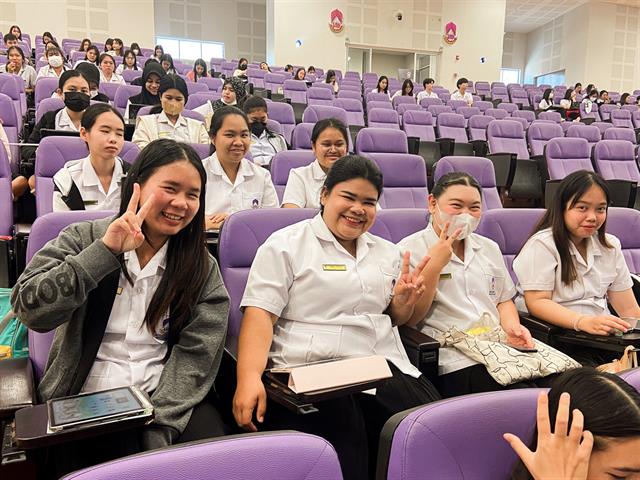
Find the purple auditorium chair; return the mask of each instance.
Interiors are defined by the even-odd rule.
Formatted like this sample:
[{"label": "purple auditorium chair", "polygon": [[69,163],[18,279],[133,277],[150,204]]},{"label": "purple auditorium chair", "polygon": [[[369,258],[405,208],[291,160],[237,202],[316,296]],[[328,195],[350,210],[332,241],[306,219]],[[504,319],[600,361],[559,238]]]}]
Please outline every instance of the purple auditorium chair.
[{"label": "purple auditorium chair", "polygon": [[619,106],[614,104],[602,104],[599,108],[599,114],[602,121],[605,122],[611,121],[611,112],[619,109]]},{"label": "purple auditorium chair", "polygon": [[[589,145],[586,139],[582,138],[553,138],[548,143],[545,152],[545,158],[547,166],[549,180],[554,181],[559,181],[563,179],[568,175],[579,170],[584,170],[593,171],[593,167],[591,161],[591,153]],[[552,198],[551,196],[546,198]]]},{"label": "purple auditorium chair", "polygon": [[349,127],[347,113],[344,109],[334,106],[316,105],[312,105],[305,108],[302,118],[302,123],[315,123],[321,120],[331,118],[336,118]]},{"label": "purple auditorium chair", "polygon": [[565,134],[566,138],[581,138],[586,139],[589,145],[590,151],[592,150],[594,145],[601,140],[601,134],[599,128],[593,125],[594,124],[588,125],[581,124],[572,124]]},{"label": "purple auditorium chair", "polygon": [[511,116],[514,112],[518,111],[518,106],[513,103],[503,102],[499,104],[498,103],[497,109],[501,109],[507,111]]},{"label": "purple auditorium chair", "polygon": [[422,107],[414,103],[415,104],[400,104],[397,108],[396,112],[397,111],[400,118],[401,124],[402,122],[402,118],[405,112],[410,110],[415,111],[423,111]]},{"label": "purple auditorium chair", "polygon": [[[78,137],[50,136],[42,139],[36,151],[35,176],[35,183],[38,194],[36,198],[36,212],[38,217],[53,211],[52,204],[54,187],[53,182],[53,176],[63,167],[66,162],[83,158],[89,154],[86,142]],[[136,144],[125,142],[119,157],[130,164],[134,163],[140,151]]]},{"label": "purple auditorium chair", "polygon": [[133,85],[120,85],[116,92],[114,101],[114,105],[123,115],[126,108],[127,103],[130,97],[137,95],[141,92],[142,87]]},{"label": "purple auditorium chair", "polygon": [[468,119],[468,123],[469,137],[471,141],[486,141],[487,137],[486,133],[490,123],[495,120],[493,117],[481,115],[474,115]]},{"label": "purple auditorium chair", "polygon": [[551,121],[559,124],[560,123],[562,122],[562,116],[559,112],[553,111],[543,111],[538,114],[538,119]]},{"label": "purple auditorium chair", "polygon": [[498,190],[496,185],[495,174],[491,161],[483,157],[471,156],[447,156],[442,158],[435,164],[434,177],[434,184],[444,175],[451,172],[464,172],[473,176],[479,183],[482,188],[482,207],[483,211],[503,207]]},{"label": "purple auditorium chair", "polygon": [[201,82],[196,83],[194,82],[186,82],[189,96],[196,93],[201,93],[208,92],[210,91],[208,87],[205,83]]},{"label": "purple auditorium chair", "polygon": [[360,100],[352,98],[341,98],[339,96],[333,102],[335,107],[343,109],[346,113],[347,119],[347,125],[354,126],[365,126],[362,102]]},{"label": "purple auditorium chair", "polygon": [[363,82],[368,81],[370,81],[377,82],[378,76],[379,75],[375,72],[365,72],[367,73],[363,73],[362,78]]},{"label": "purple auditorium chair", "polygon": [[295,150],[312,150],[311,135],[315,124],[311,123],[298,123],[295,127],[292,133],[291,147]]},{"label": "purple auditorium chair", "polygon": [[[12,205],[12,187],[11,189],[12,173],[11,166],[7,154],[6,149],[0,147],[0,205],[4,206],[0,210],[0,236],[11,237],[13,234],[13,209],[8,207]],[[8,241],[5,239],[0,241],[4,242]],[[5,256],[4,261],[8,260]],[[6,252],[8,250],[4,249],[2,250]]]},{"label": "purple auditorium chair", "polygon": [[[21,127],[13,100],[7,95],[0,93],[0,121],[10,143],[17,144],[21,130]],[[14,165],[18,166],[16,162],[20,157],[19,147],[15,145],[10,146],[11,155],[14,160]],[[4,148],[4,145],[0,145],[0,148]]]},{"label": "purple auditorium chair", "polygon": [[102,82],[99,87],[99,91],[108,97],[110,102],[114,101],[116,93],[121,84],[115,83],[110,83]]},{"label": "purple auditorium chair", "polygon": [[221,91],[222,85],[223,85],[223,81],[219,78],[210,77],[207,77],[199,79],[197,83],[201,83],[207,86],[207,87],[210,91],[217,92]]},{"label": "purple auditorium chair", "polygon": [[333,91],[329,89],[313,86],[307,90],[307,105],[324,105],[329,106],[333,105],[334,96]]},{"label": "purple auditorium chair", "polygon": [[34,94],[35,101],[36,107],[39,102],[45,98],[50,98],[53,93],[58,88],[59,80],[58,78],[43,77],[37,80],[35,85]]},{"label": "purple auditorium chair", "polygon": [[592,103],[591,109],[590,112],[587,112],[585,103],[581,102],[579,106],[580,116],[581,119],[592,119],[597,120],[599,117],[598,109],[598,105],[596,103]]},{"label": "purple auditorium chair", "polygon": [[64,107],[64,101],[61,99],[56,97],[43,99],[37,106],[35,119],[36,123],[40,121],[43,115],[48,112],[58,110]]},{"label": "purple auditorium chair", "polygon": [[500,81],[493,81],[495,82],[491,82],[491,86],[492,90],[494,87],[506,87],[505,83]]},{"label": "purple auditorium chair", "polygon": [[267,102],[268,117],[279,122],[282,126],[283,131],[283,135],[287,143],[291,145],[291,139],[294,128],[296,124],[295,116],[293,108],[290,104],[283,102]]},{"label": "purple auditorium chair", "polygon": [[420,102],[420,106],[426,110],[428,110],[429,107],[433,105],[444,105],[444,103],[438,98],[422,98]]},{"label": "purple auditorium chair", "polygon": [[334,92],[334,88],[333,85],[325,83],[321,81],[320,81],[313,83],[312,87],[317,88],[321,88],[327,90],[332,93],[333,96]]},{"label": "purple auditorium chair", "polygon": [[475,93],[480,96],[486,98],[484,99],[491,98],[491,90],[490,86],[488,82],[480,81],[479,81],[475,83]]},{"label": "purple auditorium chair", "polygon": [[617,109],[611,111],[611,122],[614,127],[619,127],[633,129],[633,125],[631,117],[631,112],[627,110],[623,109]]},{"label": "purple auditorium chair", "polygon": [[222,63],[226,61],[224,58],[211,57],[210,62],[210,66],[212,71],[217,72],[221,72],[221,69]]},{"label": "purple auditorium chair", "polygon": [[432,114],[430,112],[422,111],[405,111],[403,118],[403,129],[408,137],[416,137],[423,141],[431,142],[435,141],[435,137],[434,122]]},{"label": "purple auditorium chair", "polygon": [[451,107],[453,111],[457,113],[459,108],[469,107],[468,106],[467,102],[463,100],[448,100],[447,105]]},{"label": "purple auditorium chair", "polygon": [[152,478],[160,480],[187,478],[194,480],[235,479],[254,478],[258,475],[265,480],[293,480],[304,479],[311,480],[342,479],[341,468],[337,455],[331,444],[320,437],[293,431],[276,431],[245,435],[234,435],[201,442],[193,442],[122,458],[68,474],[62,480],[105,480],[117,478],[131,480],[142,480]]},{"label": "purple auditorium chair", "polygon": [[221,98],[221,94],[217,92],[207,90],[207,91],[195,93],[193,95],[189,95],[187,102],[185,106],[186,109],[192,110],[203,105],[209,101],[213,101],[217,100]]},{"label": "purple auditorium chair", "polygon": [[627,110],[633,114],[633,112],[638,111],[639,107],[636,104],[637,98],[633,97],[628,97],[632,100],[629,100],[634,103],[621,106],[621,109],[626,110]]},{"label": "purple auditorium chair", "polygon": [[374,92],[371,92],[367,93],[365,98],[367,104],[371,101],[380,101],[387,102],[391,103],[390,97],[386,94],[384,93]]},{"label": "purple auditorium chair", "polygon": [[272,119],[267,119],[266,126],[267,124],[267,128],[273,132],[283,135],[284,130],[283,129],[282,125],[277,121]]},{"label": "purple auditorium chair", "polygon": [[339,99],[354,99],[362,103],[362,94],[358,91],[346,90],[340,89],[337,95],[338,100]]},{"label": "purple auditorium chair", "polygon": [[343,79],[346,80],[352,79],[357,81],[360,82],[360,73],[355,71],[348,71],[346,72],[345,73]]},{"label": "purple auditorium chair", "polygon": [[543,155],[545,145],[553,138],[563,137],[563,131],[559,124],[551,123],[533,123],[529,128],[527,132],[527,138],[530,150],[532,156],[539,156]]},{"label": "purple auditorium chair", "polygon": [[624,140],[629,141],[635,145],[637,142],[635,131],[629,128],[623,128],[613,127],[606,130],[603,135],[601,139],[608,140]]},{"label": "purple auditorium chair", "polygon": [[426,168],[423,158],[417,155],[407,154],[379,153],[370,153],[366,155],[376,162],[383,175],[383,191],[379,200],[381,209],[406,208],[421,208],[426,210],[428,193]]},{"label": "purple auditorium chair", "polygon": [[529,110],[514,110],[511,115],[512,119],[516,118],[520,118],[524,119],[527,123],[527,127],[528,129],[531,124],[531,123],[535,121],[535,114],[533,111]]},{"label": "purple auditorium chair", "polygon": [[479,108],[483,115],[489,109],[493,108],[493,104],[489,101],[481,101],[477,102],[474,102],[473,106]]},{"label": "purple auditorium chair", "polygon": [[613,125],[609,122],[598,121],[591,123],[591,126],[595,126],[596,127],[600,130],[601,136],[605,134],[604,133],[607,129],[612,128],[613,128]]},{"label": "purple auditorium chair", "polygon": [[484,111],[484,115],[493,117],[495,119],[501,120],[506,118],[509,117],[509,113],[506,110],[494,108],[488,108],[488,109]]},{"label": "purple auditorium chair", "polygon": [[525,131],[526,132],[529,126],[529,122],[527,122],[527,120],[521,117],[507,117],[508,119],[519,122],[522,126],[522,127]]},{"label": "purple auditorium chair", "polygon": [[502,102],[509,102],[509,96],[506,87],[502,86],[494,86],[491,90],[491,96],[493,101],[499,100]]},{"label": "purple auditorium chair", "polygon": [[355,148],[358,155],[362,155],[369,156],[370,153],[401,153],[408,154],[407,136],[403,131],[384,128],[376,128],[368,127],[359,131],[356,140]]},{"label": "purple auditorium chair", "polygon": [[233,72],[236,70],[237,66],[237,62],[231,62],[225,61],[220,65],[220,69],[224,75],[228,78],[232,76]]},{"label": "purple auditorium chair", "polygon": [[404,105],[408,104],[411,105],[415,105],[416,101],[415,97],[407,95],[402,95],[394,98],[392,102],[392,106],[397,110],[399,105]]},{"label": "purple auditorium chair", "polygon": [[292,169],[302,167],[310,164],[315,160],[315,156],[312,151],[302,150],[290,150],[286,151],[278,152],[273,158],[271,162],[270,172],[274,186],[278,195],[279,201],[282,202],[283,195],[288,180],[289,174]]},{"label": "purple auditorium chair", "polygon": [[636,188],[638,183],[640,183],[640,172],[637,165],[635,147],[631,142],[624,140],[602,140],[595,145],[593,152],[593,156],[596,169],[600,174],[611,186],[610,190],[612,197],[611,201],[614,206],[629,207],[637,208],[640,206],[636,195]]},{"label": "purple auditorium chair", "polygon": [[[211,144],[189,143],[189,144],[196,152],[201,160],[203,160],[208,157],[212,155],[211,148]],[[244,157],[249,159],[251,155],[250,152]]]},{"label": "purple auditorium chair", "polygon": [[542,217],[545,211],[544,209],[522,208],[505,208],[501,209],[495,209],[484,212],[476,233],[497,242],[508,270],[515,284],[518,280],[512,268],[513,261],[528,239],[535,226]]},{"label": "purple auditorium chair", "polygon": [[453,109],[450,106],[446,105],[430,105],[427,109],[427,111],[431,113],[436,119],[438,115],[442,113],[453,113]]},{"label": "purple auditorium chair", "polygon": [[[613,207],[609,207],[607,214],[607,232],[616,236],[621,241],[622,252],[628,267],[631,273],[636,274],[640,273],[640,237],[637,233],[640,227],[640,212],[635,209]],[[640,382],[636,381],[633,385],[637,390],[640,386]],[[634,369],[636,372],[636,379],[640,380],[638,373],[639,369]]]},{"label": "purple auditorium chair", "polygon": [[398,115],[396,111],[392,109],[378,108],[373,108],[368,113],[368,127],[379,128],[398,129],[400,128]]},{"label": "purple auditorium chair", "polygon": [[490,153],[488,157],[494,164],[496,175],[496,182],[499,187],[506,187],[510,197],[517,197],[538,200],[542,197],[541,182],[537,162],[530,160],[525,137],[525,133],[521,123],[511,120],[495,120],[489,124],[487,131],[488,144]]},{"label": "purple auditorium chair", "polygon": [[436,93],[441,100],[446,103],[447,102],[451,99],[451,94],[446,91],[444,91],[440,90],[442,91],[437,91]]},{"label": "purple auditorium chair", "polygon": [[511,103],[516,104],[520,110],[530,107],[531,105],[529,98],[526,91],[521,88],[514,88],[510,93]]},{"label": "purple auditorium chair", "polygon": [[419,231],[424,230],[427,226],[429,218],[429,213],[427,209],[423,208],[392,208],[394,209],[380,210],[377,212],[375,221],[369,232],[374,235],[381,237],[394,243],[397,243],[408,236]]},{"label": "purple auditorium chair", "polygon": [[264,89],[265,85],[264,78],[266,73],[270,73],[259,68],[248,68],[247,73],[248,81],[253,84],[255,88]]},{"label": "purple auditorium chair", "polygon": [[609,94],[610,101],[613,103],[617,103],[620,101],[621,95],[620,93],[615,91],[610,91]]},{"label": "purple auditorium chair", "polygon": [[636,129],[640,128],[640,108],[632,113],[632,122],[635,129]]},{"label": "purple auditorium chair", "polygon": [[349,91],[354,91],[360,93],[362,92],[362,88],[361,85],[355,84],[344,83],[340,84],[340,90]]},{"label": "purple auditorium chair", "polygon": [[[21,130],[24,122],[23,118],[26,113],[26,109],[23,109],[22,101],[20,91],[21,89],[16,80],[19,77],[9,74],[2,74],[0,77],[0,93],[4,94],[11,98],[12,102],[13,102],[19,127]],[[24,82],[20,79],[23,91],[24,89]],[[25,98],[25,108],[26,106],[26,96]]]},{"label": "purple auditorium chair", "polygon": [[[444,400],[406,411],[391,418],[385,425],[380,441],[380,451],[383,456],[378,462],[377,479],[400,480],[436,479],[459,480],[471,478],[477,480],[509,479],[512,468],[518,457],[501,435],[506,432],[511,432],[522,438],[528,438],[535,423],[538,389],[523,389],[519,390],[483,393]],[[465,422],[469,412],[475,412],[473,422]]]},{"label": "purple auditorium chair", "polygon": [[436,118],[436,123],[438,134],[438,138],[444,139],[442,138],[452,139],[454,143],[453,148],[453,155],[473,155],[473,146],[469,143],[467,133],[465,126],[465,120],[463,115],[455,113],[442,113]]},{"label": "purple auditorium chair", "polygon": [[367,101],[366,106],[367,112],[374,108],[383,109],[393,110],[393,107],[391,103],[387,101],[384,101],[372,100],[368,102]]},{"label": "purple auditorium chair", "polygon": [[273,73],[266,73],[264,76],[264,86],[266,90],[270,91],[272,95],[275,94],[281,94],[282,92],[284,81],[291,78],[289,74]]},{"label": "purple auditorium chair", "polygon": [[464,106],[466,107],[461,107],[457,109],[456,113],[462,114],[465,119],[465,126],[468,126],[468,119],[472,117],[474,115],[481,115],[481,111],[476,106],[472,107]]},{"label": "purple auditorium chair", "polygon": [[[130,84],[134,79],[139,78],[142,76],[142,70],[124,70],[122,73],[123,78],[127,84]],[[83,54],[85,53],[81,52],[79,52]]]},{"label": "purple auditorium chair", "polygon": [[296,80],[288,79],[290,80],[285,80],[283,86],[284,96],[286,99],[290,99],[292,103],[307,104],[307,85],[305,81]]}]

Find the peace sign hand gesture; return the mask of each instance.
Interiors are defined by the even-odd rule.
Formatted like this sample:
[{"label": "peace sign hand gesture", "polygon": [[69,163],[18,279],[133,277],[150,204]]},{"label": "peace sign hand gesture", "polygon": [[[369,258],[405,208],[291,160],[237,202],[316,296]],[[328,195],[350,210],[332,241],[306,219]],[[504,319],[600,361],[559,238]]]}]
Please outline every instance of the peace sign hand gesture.
[{"label": "peace sign hand gesture", "polygon": [[154,194],[150,195],[136,214],[140,199],[140,187],[138,183],[134,183],[133,192],[126,212],[110,224],[102,239],[103,243],[115,256],[125,252],[133,250],[141,246],[145,239],[141,227],[154,202]]},{"label": "peace sign hand gesture", "polygon": [[431,262],[434,262],[437,266],[440,271],[450,260],[453,253],[453,244],[462,232],[461,228],[456,229],[452,235],[447,235],[447,233],[451,222],[445,222],[444,226],[442,227],[438,242],[436,243],[429,249],[428,254],[431,258]]},{"label": "peace sign hand gesture", "polygon": [[519,456],[535,480],[585,480],[588,474],[589,462],[594,440],[592,433],[583,430],[584,424],[584,417],[578,409],[573,410],[573,418],[569,429],[569,419],[570,397],[568,393],[562,393],[560,398],[554,431],[551,433],[548,405],[548,397],[546,392],[541,392],[538,397],[537,412],[537,423],[538,435],[536,452],[532,452],[517,436],[509,433],[504,434],[505,439]]},{"label": "peace sign hand gesture", "polygon": [[422,271],[430,260],[428,254],[424,257],[412,272],[410,272],[410,252],[408,251],[403,254],[402,269],[393,291],[394,295],[394,301],[398,306],[405,307],[413,307],[421,297],[425,290],[423,283]]}]

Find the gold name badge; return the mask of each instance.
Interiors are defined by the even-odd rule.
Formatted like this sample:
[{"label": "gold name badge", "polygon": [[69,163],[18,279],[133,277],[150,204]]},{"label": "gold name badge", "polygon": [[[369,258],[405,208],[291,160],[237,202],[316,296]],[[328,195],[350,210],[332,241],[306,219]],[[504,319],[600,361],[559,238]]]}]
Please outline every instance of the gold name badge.
[{"label": "gold name badge", "polygon": [[121,295],[123,291],[123,287],[118,287],[116,293],[117,295]]},{"label": "gold name badge", "polygon": [[346,271],[347,269],[345,264],[323,264],[322,266],[324,271]]},{"label": "gold name badge", "polygon": [[451,273],[441,273],[439,279],[442,280],[447,279],[451,279],[452,277]]}]

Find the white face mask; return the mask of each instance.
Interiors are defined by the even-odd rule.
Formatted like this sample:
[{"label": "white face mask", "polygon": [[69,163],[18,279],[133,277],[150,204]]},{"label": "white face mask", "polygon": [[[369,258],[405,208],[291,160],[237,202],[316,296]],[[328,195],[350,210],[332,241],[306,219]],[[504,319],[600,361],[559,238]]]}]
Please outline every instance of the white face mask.
[{"label": "white face mask", "polygon": [[[443,223],[442,225],[438,225],[441,230],[443,229],[445,223],[449,222],[449,227],[447,232],[447,236],[450,236],[454,234],[456,230],[461,229],[461,233],[458,237],[458,241],[466,238],[477,229],[480,219],[475,217],[468,213],[463,213],[455,215],[449,214],[442,211],[436,203],[440,218]],[[434,217],[433,216],[435,222],[435,215]]]},{"label": "white face mask", "polygon": [[63,65],[63,61],[62,57],[57,55],[53,55],[48,57],[48,63],[51,67],[55,68],[59,68]]}]

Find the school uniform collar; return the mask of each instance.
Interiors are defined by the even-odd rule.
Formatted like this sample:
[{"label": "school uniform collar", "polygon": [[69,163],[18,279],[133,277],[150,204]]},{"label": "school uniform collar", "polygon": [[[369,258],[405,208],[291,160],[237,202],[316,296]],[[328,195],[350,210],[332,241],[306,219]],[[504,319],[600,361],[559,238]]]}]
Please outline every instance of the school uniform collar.
[{"label": "school uniform collar", "polygon": [[[482,247],[476,238],[476,235],[473,233],[464,239],[464,255],[465,259],[463,263],[454,253],[451,257],[451,261],[461,263],[467,266],[476,254],[476,251],[481,249]],[[439,240],[439,237],[432,226],[433,218],[432,216],[427,228],[422,232],[427,245],[433,244]]]},{"label": "school uniform collar", "polygon": [[[101,188],[101,183],[91,161],[90,155],[83,159],[81,169],[82,167],[82,181],[84,186],[89,186]],[[104,193],[106,196],[113,187],[122,183],[123,175],[122,160],[118,157],[116,157],[115,164],[109,191]]]},{"label": "school uniform collar", "polygon": [[65,130],[61,127],[68,127],[65,129],[69,129],[73,131],[79,131],[73,123],[68,114],[66,106],[60,110],[56,116],[56,125],[60,127],[61,130]]},{"label": "school uniform collar", "polygon": [[[240,164],[236,179],[234,186],[245,181],[245,177],[251,177],[255,175],[255,173],[250,164],[249,161],[243,158]],[[219,176],[225,181],[231,184],[231,182],[226,173],[222,167],[215,151],[211,156],[211,173],[215,175]]]},{"label": "school uniform collar", "polygon": [[172,123],[168,118],[165,112],[163,110],[158,116],[157,121],[160,123],[165,123],[175,128],[177,128],[180,126],[188,126],[186,118],[179,114],[178,118],[175,124]]},{"label": "school uniform collar", "polygon": [[580,253],[575,245],[572,241],[569,242],[569,246],[570,254],[575,257],[575,261],[587,267],[587,270],[593,266],[594,261],[594,257],[603,255],[602,254],[597,236],[597,233],[591,236],[590,236],[587,242],[587,258],[585,264],[585,260]]},{"label": "school uniform collar", "polygon": [[312,176],[314,180],[323,180],[325,179],[327,174],[324,171],[320,165],[318,160],[316,159],[312,162],[311,166]]},{"label": "school uniform collar", "polygon": [[135,281],[161,274],[166,268],[166,258],[170,239],[167,239],[165,243],[154,255],[145,266],[144,268],[140,268],[139,260],[135,250],[132,250],[124,253],[124,259],[126,263],[127,269]]},{"label": "school uniform collar", "polygon": [[[321,240],[332,243],[339,250],[350,256],[351,256],[338,241],[325,223],[321,213],[318,213],[310,222],[311,228],[316,237]],[[368,252],[370,247],[376,243],[372,235],[365,231],[357,240],[356,255],[356,261],[359,262],[363,259]]]}]

